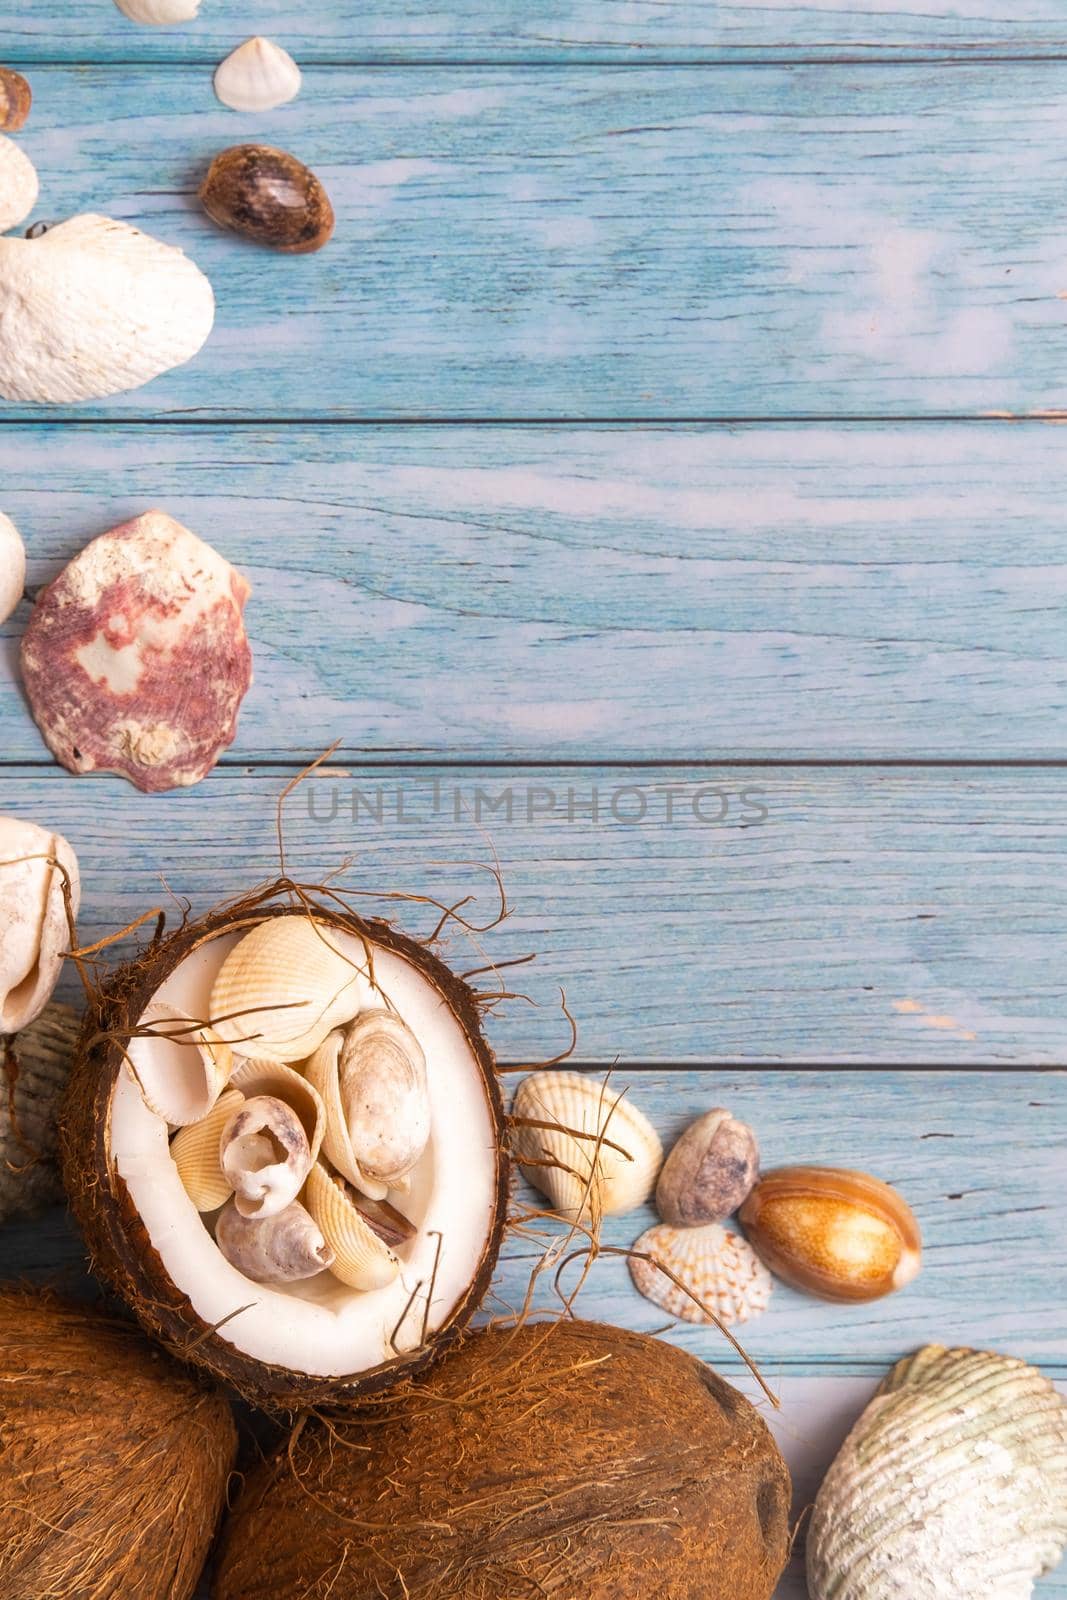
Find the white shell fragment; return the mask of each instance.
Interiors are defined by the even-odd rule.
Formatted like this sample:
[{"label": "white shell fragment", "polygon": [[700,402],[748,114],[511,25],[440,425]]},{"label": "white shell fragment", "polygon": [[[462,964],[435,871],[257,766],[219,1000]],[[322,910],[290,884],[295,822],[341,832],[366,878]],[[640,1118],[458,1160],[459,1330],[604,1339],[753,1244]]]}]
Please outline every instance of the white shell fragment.
[{"label": "white shell fragment", "polygon": [[198,13],[201,0],[115,0],[118,9],[131,20],[145,25],[172,25],[193,19]]},{"label": "white shell fragment", "polygon": [[928,1346],[894,1368],[845,1441],[817,1496],[807,1540],[808,1584],[813,1600],[1030,1600],[1035,1579],[1054,1568],[1067,1544],[1067,1402],[1039,1371],[1023,1362],[992,1353]]},{"label": "white shell fragment", "polygon": [[21,601],[25,587],[26,565],[25,550],[20,536],[14,524],[4,515],[0,513],[0,624],[8,619]]},{"label": "white shell fragment", "polygon": [[0,234],[16,226],[29,215],[37,201],[39,190],[38,176],[30,159],[15,141],[0,134]]},{"label": "white shell fragment", "polygon": [[362,1012],[346,1030],[331,1032],[307,1065],[308,1079],[316,1085],[327,1107],[328,1119],[325,1146],[329,1159],[349,1181],[366,1194],[381,1199],[389,1188],[398,1187],[418,1162],[430,1137],[430,1115],[425,1058],[416,1037],[400,1018],[383,1009]]},{"label": "white shell fragment", "polygon": [[[767,1308],[774,1287],[770,1273],[744,1239],[716,1223],[691,1228],[660,1224],[646,1231],[636,1243],[628,1264],[637,1291],[673,1316],[692,1323],[708,1323],[713,1320],[702,1307],[707,1307],[722,1324],[744,1323]],[[640,1259],[641,1253],[653,1257],[673,1274],[676,1282],[651,1261]]]},{"label": "white shell fragment", "polygon": [[128,1048],[129,1065],[148,1108],[174,1128],[199,1122],[212,1108],[228,1082],[233,1062],[231,1048],[212,1031],[165,1002],[153,1001],[145,1008],[138,1027],[145,1031],[131,1038]]},{"label": "white shell fragment", "polygon": [[223,1131],[219,1148],[224,1172],[233,1187],[235,1208],[245,1217],[264,1218],[276,1215],[298,1197],[313,1162],[307,1137],[298,1115],[283,1101],[269,1095],[251,1097],[237,1109]]},{"label": "white shell fragment", "polygon": [[250,1280],[262,1283],[283,1283],[300,1281],[321,1273],[333,1264],[333,1255],[320,1230],[306,1209],[296,1201],[269,1218],[248,1218],[242,1215],[231,1200],[222,1211],[216,1223],[215,1241],[223,1256]]},{"label": "white shell fragment", "polygon": [[214,295],[209,281],[184,253],[122,222],[87,213],[60,224],[35,239],[0,237],[0,398],[33,402],[72,402],[105,397],[136,388],[191,359],[205,343],[214,322]]},{"label": "white shell fragment", "polygon": [[39,595],[21,645],[22,674],[33,715],[50,749],[69,771],[115,771],[143,791],[156,792],[201,781],[235,737],[239,707],[252,677],[251,652],[241,615],[250,587],[220,554],[164,512],[152,510],[92,540]]},{"label": "white shell fragment", "polygon": [[56,1159],[57,1131],[56,1112],[66,1086],[72,1057],[81,1028],[81,1018],[70,1006],[52,1001],[6,1048],[5,1073],[0,1073],[0,1223],[62,1201],[64,1196]]},{"label": "white shell fragment", "polygon": [[0,1035],[19,1033],[42,1012],[58,980],[65,952],[70,948],[70,931],[64,885],[69,895],[71,916],[78,914],[80,885],[76,856],[66,840],[39,825],[0,815]]},{"label": "white shell fragment", "polygon": [[204,1119],[179,1129],[170,1143],[170,1152],[187,1193],[199,1212],[211,1212],[222,1206],[232,1193],[233,1186],[223,1171],[220,1155],[220,1144],[223,1131],[235,1113],[244,1104],[244,1097],[238,1090],[226,1089]]},{"label": "white shell fragment", "polygon": [[237,111],[258,112],[275,108],[294,99],[301,89],[301,72],[295,61],[282,47],[262,36],[255,36],[245,41],[220,64],[214,75],[214,87],[217,98],[224,104]]},{"label": "white shell fragment", "polygon": [[224,961],[211,993],[211,1014],[215,1028],[241,1055],[291,1062],[308,1058],[332,1029],[356,1016],[368,982],[366,972],[344,955],[329,928],[300,912],[263,920],[243,936]]},{"label": "white shell fragment", "polygon": [[334,1255],[331,1271],[340,1281],[354,1288],[367,1291],[388,1287],[400,1273],[400,1262],[389,1246],[364,1217],[344,1179],[329,1172],[320,1162],[312,1169],[307,1186],[307,1204]]},{"label": "white shell fragment", "polygon": [[552,1201],[554,1209],[567,1218],[601,1218],[641,1206],[651,1195],[663,1158],[662,1145],[652,1124],[622,1093],[600,1080],[573,1072],[548,1070],[529,1075],[519,1086],[512,1110],[515,1156],[528,1180]]}]

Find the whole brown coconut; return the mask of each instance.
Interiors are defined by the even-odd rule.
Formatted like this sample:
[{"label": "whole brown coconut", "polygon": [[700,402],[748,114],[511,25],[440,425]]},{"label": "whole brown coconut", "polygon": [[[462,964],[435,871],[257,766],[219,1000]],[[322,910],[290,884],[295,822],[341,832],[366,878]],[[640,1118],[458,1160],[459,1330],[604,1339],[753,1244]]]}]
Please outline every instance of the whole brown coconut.
[{"label": "whole brown coconut", "polygon": [[[487,1198],[482,1237],[459,1292],[446,1298],[442,1290],[445,1267],[462,1252],[463,1241],[444,1239],[442,1275],[419,1281],[420,1300],[404,1327],[415,1330],[407,1347],[391,1342],[382,1358],[352,1371],[343,1367],[323,1372],[293,1359],[265,1359],[241,1344],[252,1312],[267,1303],[267,1286],[245,1281],[211,1313],[194,1302],[195,1288],[179,1288],[162,1256],[167,1245],[151,1234],[115,1155],[117,1105],[129,1075],[126,1065],[130,1037],[150,1000],[181,966],[211,961],[211,944],[239,936],[268,919],[295,914],[290,885],[284,879],[155,941],[136,959],[117,969],[91,999],[60,1119],[61,1171],[72,1209],[88,1245],[95,1269],[130,1307],[147,1332],[180,1358],[197,1364],[265,1410],[294,1412],[305,1406],[365,1397],[424,1367],[452,1343],[471,1318],[487,1292],[507,1220],[509,1164],[504,1113],[493,1056],[483,1034],[477,996],[433,952],[385,922],[339,910],[336,904],[315,901],[313,918],[325,928],[374,947],[379,964],[398,957],[462,1043],[486,1130],[485,1136],[460,1130],[456,1137],[477,1143],[452,1162],[453,1182],[472,1187],[471,1164],[477,1162]],[[201,1220],[180,1224],[203,1235]],[[168,1175],[159,1169],[152,1185],[159,1189]],[[278,1310],[293,1312],[296,1297]],[[387,1336],[395,1318],[382,1325]]]},{"label": "whole brown coconut", "polygon": [[767,1428],[749,1403],[699,1360],[651,1338],[591,1323],[563,1322],[475,1334],[441,1367],[377,1409],[308,1425],[250,1480],[226,1528],[214,1600],[534,1600],[770,1600],[788,1555],[789,1474]]},{"label": "whole brown coconut", "polygon": [[236,1450],[236,1432],[227,1402],[148,1347],[135,1328],[95,1312],[29,1291],[0,1288],[0,1593],[12,1600],[118,1600],[187,1600],[194,1592],[218,1522]]}]

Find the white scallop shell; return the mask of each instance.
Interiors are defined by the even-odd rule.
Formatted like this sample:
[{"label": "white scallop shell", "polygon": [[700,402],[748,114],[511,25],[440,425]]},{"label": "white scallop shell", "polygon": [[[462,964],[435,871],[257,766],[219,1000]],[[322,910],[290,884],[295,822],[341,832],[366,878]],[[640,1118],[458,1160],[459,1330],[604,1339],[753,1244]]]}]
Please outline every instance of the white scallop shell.
[{"label": "white scallop shell", "polygon": [[992,1353],[930,1346],[895,1367],[848,1436],[817,1497],[807,1539],[808,1578],[811,1600],[1030,1600],[1035,1579],[1055,1567],[1067,1543],[1067,1403],[1046,1377],[1026,1363]]},{"label": "white scallop shell", "polygon": [[633,1250],[653,1257],[686,1286],[684,1290],[653,1263],[634,1255],[628,1260],[632,1279],[639,1292],[673,1316],[692,1323],[710,1323],[713,1319],[692,1299],[693,1295],[725,1325],[745,1322],[767,1309],[773,1289],[772,1276],[745,1240],[717,1223],[679,1228],[664,1223],[650,1228],[637,1241]]},{"label": "white scallop shell", "polygon": [[335,1256],[331,1269],[340,1282],[364,1291],[383,1288],[394,1281],[400,1270],[399,1259],[364,1219],[349,1196],[344,1182],[328,1172],[321,1162],[311,1170],[307,1183],[306,1204]]},{"label": "white scallop shell", "polygon": [[130,19],[141,24],[156,25],[171,25],[190,20],[197,15],[201,0],[115,0],[118,9]]},{"label": "white scallop shell", "polygon": [[0,1035],[13,1034],[25,1028],[43,1010],[59,978],[65,952],[70,948],[70,931],[64,894],[65,882],[69,890],[72,916],[78,912],[80,893],[78,866],[73,850],[64,838],[38,825],[9,816],[0,816]]},{"label": "white scallop shell", "polygon": [[567,1071],[547,1070],[529,1075],[519,1086],[512,1109],[514,1153],[528,1180],[551,1200],[556,1211],[572,1220],[582,1215],[594,1220],[641,1206],[651,1194],[663,1159],[662,1143],[648,1119],[621,1093],[602,1080]]},{"label": "white scallop shell", "polygon": [[211,1012],[214,1028],[240,1055],[291,1062],[309,1057],[332,1029],[352,1019],[358,1011],[369,980],[337,946],[328,926],[300,913],[267,918],[243,936],[224,961],[211,992]]},{"label": "white scallop shell", "polygon": [[30,159],[15,141],[0,134],[0,233],[14,227],[25,219],[32,210],[38,198],[39,184],[37,173]]},{"label": "white scallop shell", "polygon": [[214,323],[214,295],[209,281],[183,252],[118,221],[87,213],[59,224],[35,239],[0,237],[0,397],[33,402],[71,402],[104,397],[132,389],[191,359],[204,344]]},{"label": "white scallop shell", "polygon": [[214,87],[217,98],[231,109],[248,112],[258,112],[275,108],[290,101],[298,95],[301,87],[301,71],[287,51],[269,39],[256,35],[245,41],[220,64],[214,75]]},{"label": "white scallop shell", "polygon": [[198,1211],[209,1212],[223,1206],[233,1191],[233,1186],[223,1169],[220,1157],[220,1142],[223,1131],[233,1115],[244,1104],[244,1094],[231,1088],[224,1091],[206,1116],[196,1123],[180,1128],[171,1141],[170,1152],[187,1193]]},{"label": "white scallop shell", "polygon": [[200,1121],[212,1109],[228,1081],[234,1060],[230,1048],[212,1029],[204,1027],[167,1002],[153,1001],[144,1009],[138,1027],[147,1031],[131,1038],[127,1047],[128,1063],[148,1107],[172,1127],[183,1127]]},{"label": "white scallop shell", "polygon": [[5,515],[0,514],[0,623],[4,622],[12,615],[22,598],[25,590],[26,562],[24,545],[16,527]]}]

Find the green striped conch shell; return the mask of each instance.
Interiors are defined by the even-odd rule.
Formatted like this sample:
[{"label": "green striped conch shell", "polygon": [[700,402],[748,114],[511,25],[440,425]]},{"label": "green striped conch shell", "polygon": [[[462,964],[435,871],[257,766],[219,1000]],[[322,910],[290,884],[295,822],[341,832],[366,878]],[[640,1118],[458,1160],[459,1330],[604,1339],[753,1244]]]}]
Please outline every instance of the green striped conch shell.
[{"label": "green striped conch shell", "polygon": [[1022,1361],[986,1352],[930,1346],[896,1365],[853,1428],[828,1473],[816,1501],[807,1543],[810,1600],[1030,1600],[1035,1579],[1056,1566],[1067,1543],[1067,1402],[1040,1372]]}]

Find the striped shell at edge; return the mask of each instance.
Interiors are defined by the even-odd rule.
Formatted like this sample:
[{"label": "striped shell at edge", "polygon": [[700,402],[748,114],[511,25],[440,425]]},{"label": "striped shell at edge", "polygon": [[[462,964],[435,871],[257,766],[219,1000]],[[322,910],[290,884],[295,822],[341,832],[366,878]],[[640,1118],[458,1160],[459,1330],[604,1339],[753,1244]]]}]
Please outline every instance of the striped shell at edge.
[{"label": "striped shell at edge", "polygon": [[652,1192],[663,1160],[663,1147],[654,1127],[622,1091],[598,1078],[567,1071],[545,1070],[531,1074],[519,1086],[512,1109],[515,1156],[529,1182],[550,1199],[556,1211],[567,1218],[608,1216],[621,1213],[645,1204]]},{"label": "striped shell at edge", "polygon": [[[676,1227],[662,1223],[647,1230],[636,1243],[628,1264],[634,1284],[642,1295],[674,1316],[689,1322],[706,1323],[713,1321],[694,1299],[693,1295],[724,1324],[744,1323],[768,1308],[773,1286],[771,1274],[745,1240],[717,1223],[696,1227]],[[657,1261],[681,1282],[677,1283],[660,1270]],[[654,1257],[655,1261],[641,1259],[642,1255]]]},{"label": "striped shell at edge", "polygon": [[1023,1361],[988,1352],[928,1346],[895,1367],[851,1431],[829,1471],[817,1498],[807,1540],[808,1581],[811,1600],[1030,1600],[1035,1579],[1054,1568],[1067,1545],[1067,1401],[1039,1371]]}]

